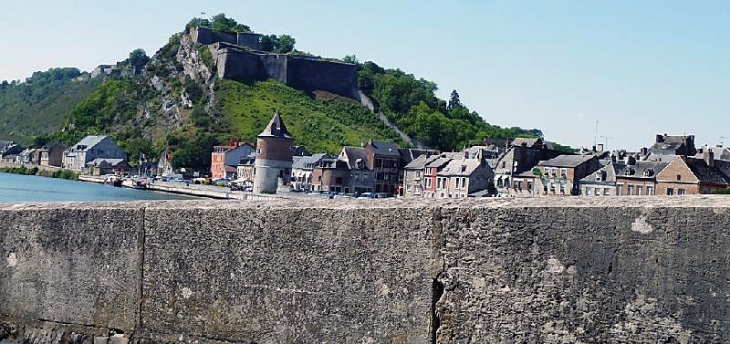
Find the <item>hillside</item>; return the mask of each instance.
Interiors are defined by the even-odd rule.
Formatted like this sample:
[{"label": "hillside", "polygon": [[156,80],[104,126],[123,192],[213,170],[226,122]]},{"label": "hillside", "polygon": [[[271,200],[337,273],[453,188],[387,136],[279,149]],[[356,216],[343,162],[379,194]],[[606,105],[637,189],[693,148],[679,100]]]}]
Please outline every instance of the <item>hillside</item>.
[{"label": "hillside", "polygon": [[[125,59],[95,78],[74,69],[57,69],[35,74],[23,83],[3,83],[0,92],[0,139],[11,139],[26,143],[34,141],[58,140],[71,145],[88,134],[110,134],[132,158],[143,152],[154,159],[166,149],[173,154],[173,166],[204,170],[209,166],[212,146],[235,139],[253,142],[275,111],[280,111],[295,139],[295,144],[307,146],[313,152],[337,152],[344,144],[357,146],[370,139],[393,141],[405,145],[393,129],[387,126],[373,113],[354,100],[315,90],[298,90],[273,80],[228,80],[218,78],[218,60],[209,47],[195,42],[186,31],[170,36],[170,41],[149,58],[143,50],[135,50]],[[359,63],[353,56],[336,63],[356,68],[357,86],[375,102],[376,108],[404,132],[431,147],[449,151],[491,137],[542,136],[540,130],[505,129],[490,125],[460,102],[455,90],[448,103],[435,97],[436,84],[395,69],[385,69],[372,62]],[[295,39],[288,35],[262,35],[259,43],[262,50],[312,58],[298,61],[315,61],[318,57],[294,49]],[[220,14],[210,19],[194,19],[187,25],[206,25],[221,32],[252,32],[250,28]]]},{"label": "hillside", "polygon": [[49,134],[59,130],[63,122],[74,106],[100,85],[102,79],[90,79],[88,74],[81,73],[77,68],[57,68],[42,72],[37,72],[22,83],[3,81],[0,85],[0,137],[31,145],[33,136],[45,133]]}]

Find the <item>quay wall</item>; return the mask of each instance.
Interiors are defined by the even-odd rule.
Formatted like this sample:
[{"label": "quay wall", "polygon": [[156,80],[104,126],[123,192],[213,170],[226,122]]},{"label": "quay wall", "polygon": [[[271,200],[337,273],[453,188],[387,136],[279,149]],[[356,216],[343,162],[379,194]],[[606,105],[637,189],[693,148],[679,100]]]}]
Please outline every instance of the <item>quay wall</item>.
[{"label": "quay wall", "polygon": [[730,342],[730,198],[719,196],[688,196],[684,197],[630,197],[600,198],[439,200],[427,203],[399,200],[310,200],[303,202],[181,201],[106,203],[0,204],[0,339],[41,343],[85,342],[310,343],[517,343],[660,342],[665,343]]}]

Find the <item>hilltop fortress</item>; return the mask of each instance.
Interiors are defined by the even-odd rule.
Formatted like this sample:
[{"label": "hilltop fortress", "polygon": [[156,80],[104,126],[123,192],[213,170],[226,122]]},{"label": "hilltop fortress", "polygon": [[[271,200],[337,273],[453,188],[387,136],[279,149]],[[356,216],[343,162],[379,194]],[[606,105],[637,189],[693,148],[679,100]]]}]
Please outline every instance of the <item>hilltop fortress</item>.
[{"label": "hilltop fortress", "polygon": [[354,97],[357,92],[357,81],[356,68],[354,64],[325,60],[317,57],[298,55],[270,53],[258,50],[261,35],[253,33],[222,33],[213,31],[209,28],[203,26],[188,28],[187,33],[193,42],[206,45],[210,48],[217,67],[217,73],[220,78],[246,81],[251,80],[263,80],[271,78],[297,89],[308,91],[321,90],[347,97]]}]

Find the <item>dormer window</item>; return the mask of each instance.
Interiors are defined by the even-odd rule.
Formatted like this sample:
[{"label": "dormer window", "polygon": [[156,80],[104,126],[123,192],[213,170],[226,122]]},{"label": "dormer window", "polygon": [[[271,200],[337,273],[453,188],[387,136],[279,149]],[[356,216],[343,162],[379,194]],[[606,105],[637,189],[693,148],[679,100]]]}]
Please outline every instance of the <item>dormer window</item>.
[{"label": "dormer window", "polygon": [[644,177],[649,177],[653,175],[653,170],[651,169],[646,169],[643,174]]},{"label": "dormer window", "polygon": [[635,174],[635,170],[632,168],[627,168],[625,171],[625,175],[630,176],[628,175],[633,175]]},{"label": "dormer window", "polygon": [[606,172],[604,171],[598,171],[596,174],[596,181],[605,181],[606,177]]}]

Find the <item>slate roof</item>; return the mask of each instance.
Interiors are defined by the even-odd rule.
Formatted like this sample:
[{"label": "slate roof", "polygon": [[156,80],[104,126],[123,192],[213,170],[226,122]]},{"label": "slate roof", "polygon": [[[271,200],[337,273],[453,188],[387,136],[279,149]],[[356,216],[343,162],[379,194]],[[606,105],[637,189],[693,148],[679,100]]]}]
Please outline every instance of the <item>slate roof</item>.
[{"label": "slate roof", "polygon": [[292,165],[292,169],[313,169],[314,165],[319,161],[327,155],[320,152],[320,154],[316,154],[309,156],[295,157],[294,161]]},{"label": "slate roof", "polygon": [[88,166],[100,166],[109,165],[110,167],[114,167],[121,163],[122,162],[124,162],[124,159],[113,159],[101,158],[97,158],[85,164]]},{"label": "slate roof", "polygon": [[730,184],[730,182],[718,169],[709,167],[704,160],[700,159],[691,158],[687,158],[686,162],[687,164],[698,179],[702,182],[708,183],[723,184]]},{"label": "slate roof", "polygon": [[[730,151],[727,147],[705,146],[699,149],[698,148],[698,152],[694,157],[702,160],[704,151],[709,149],[714,155],[714,160],[719,160],[730,161]],[[2,146],[0,143],[0,147]]]},{"label": "slate roof", "polygon": [[419,156],[404,167],[404,169],[413,170],[420,170],[426,167],[427,164],[439,158],[441,155],[433,154],[424,154]]},{"label": "slate roof", "polygon": [[398,148],[399,153],[401,157],[403,167],[408,164],[417,158],[421,156],[429,153],[433,154],[434,152],[433,150],[421,149]]},{"label": "slate roof", "polygon": [[85,137],[75,145],[71,147],[76,151],[85,151],[92,148],[103,140],[109,136],[105,135],[91,135]]},{"label": "slate roof", "polygon": [[372,141],[372,140],[367,143],[372,147],[374,154],[378,155],[391,156],[400,156],[400,153],[396,144],[392,142],[388,142]]},{"label": "slate roof", "polygon": [[454,159],[449,162],[437,175],[442,176],[469,176],[481,165],[481,161],[477,159]]},{"label": "slate roof", "polygon": [[347,164],[350,169],[357,169],[357,159],[361,160],[365,164],[365,168],[367,168],[367,153],[365,149],[361,147],[356,147],[346,146],[343,147],[344,155],[343,159]]},{"label": "slate roof", "polygon": [[261,137],[272,137],[285,138],[292,139],[293,137],[288,131],[279,113],[276,112],[267,126],[258,136]]},{"label": "slate roof", "polygon": [[[581,183],[592,183],[596,182],[600,183],[611,182],[615,182],[619,171],[625,168],[626,165],[622,162],[610,162],[598,170],[588,175],[580,180]],[[605,180],[597,181],[596,179],[596,173],[606,172]]]},{"label": "slate roof", "polygon": [[459,153],[451,152],[443,153],[437,156],[437,158],[426,163],[425,168],[439,168],[447,164],[454,159],[459,157],[463,157],[463,154]]},{"label": "slate roof", "polygon": [[543,141],[539,138],[517,138],[512,141],[512,146],[520,146],[524,143],[525,143],[527,147],[532,147],[539,143],[541,146],[542,142]]},{"label": "slate roof", "polygon": [[[641,178],[652,179],[656,178],[656,175],[662,171],[672,160],[665,160],[660,162],[656,161],[636,161],[636,163],[631,165],[621,164],[617,164],[616,174],[617,178],[620,177]],[[645,176],[646,171],[650,172]]]},{"label": "slate roof", "polygon": [[538,166],[563,167],[569,167],[574,168],[595,157],[592,155],[561,155],[552,159],[544,161],[539,161]]}]

